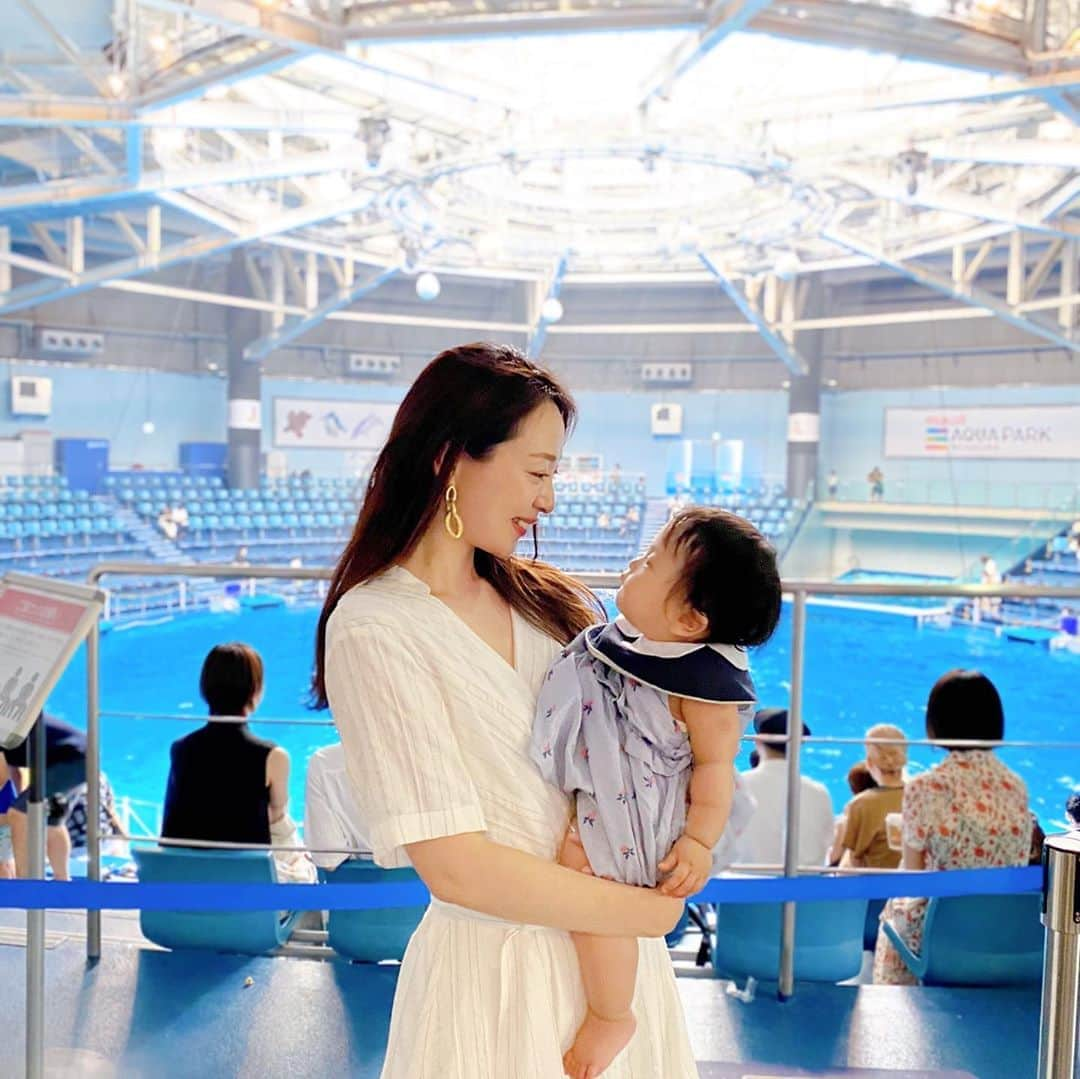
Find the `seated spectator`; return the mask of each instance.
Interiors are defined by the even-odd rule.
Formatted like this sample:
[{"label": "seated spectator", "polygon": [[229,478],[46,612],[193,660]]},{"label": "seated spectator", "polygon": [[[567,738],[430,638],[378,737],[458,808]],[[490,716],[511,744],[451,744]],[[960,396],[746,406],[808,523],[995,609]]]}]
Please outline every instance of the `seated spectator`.
[{"label": "seated spectator", "polygon": [[244,544],[237,548],[237,552],[233,559],[233,564],[239,566],[251,566],[248,549]]},{"label": "seated spectator", "polygon": [[640,523],[640,512],[638,506],[635,504],[631,504],[628,508],[625,517],[627,524],[635,524]]},{"label": "seated spectator", "polygon": [[[333,870],[350,857],[372,858],[371,846],[353,794],[346,768],[344,751],[340,742],[316,750],[309,760],[305,791],[304,837],[314,862],[320,868]],[[340,852],[353,849],[358,852],[352,855]]]},{"label": "seated spectator", "polygon": [[7,765],[5,757],[0,752],[0,879],[10,879],[16,877],[16,871],[11,837],[10,816],[9,810],[21,790],[21,778],[18,770]]},{"label": "seated spectator", "polygon": [[[55,880],[65,881],[70,879],[70,862],[71,844],[66,824],[75,792],[86,783],[86,738],[84,732],[54,717],[43,714],[39,718],[45,725],[46,749],[45,787],[46,837],[46,853]],[[8,815],[17,876],[28,877],[29,863],[27,810],[30,792],[28,784],[20,779],[14,783],[20,791],[10,805]],[[16,779],[11,773],[28,767],[27,744],[32,733],[15,747],[0,750],[9,771],[9,778]]]},{"label": "seated spectator", "polygon": [[606,511],[601,511],[596,518],[596,528],[603,530],[608,530],[611,526],[611,519]]},{"label": "seated spectator", "polygon": [[[253,735],[244,719],[256,710],[263,693],[263,664],[258,652],[244,644],[236,642],[213,647],[204,661],[200,677],[200,693],[207,705],[211,721],[172,744],[164,807],[162,838],[236,843],[257,846],[269,845],[296,846],[295,826],[287,814],[290,757],[282,747]],[[279,877],[292,882],[314,880],[314,866],[302,853],[282,852],[275,854]]]},{"label": "seated spectator", "polygon": [[886,836],[885,821],[888,814],[902,812],[904,786],[903,770],[907,760],[907,744],[875,744],[870,739],[892,739],[902,743],[905,735],[898,727],[880,723],[866,731],[866,764],[875,786],[859,794],[847,805],[845,812],[845,830],[842,840],[843,851],[840,866],[897,869],[900,863],[901,853],[890,848]]},{"label": "seated spectator", "polygon": [[1066,813],[1067,823],[1070,830],[1080,830],[1080,789],[1069,796],[1066,802]]},{"label": "seated spectator", "polygon": [[[864,759],[853,764],[847,773],[847,782],[853,796],[858,795],[877,786]],[[838,866],[843,855],[844,849],[842,841],[846,830],[846,806],[845,811],[837,816],[832,844],[828,854],[827,863],[831,866]]]},{"label": "seated spectator", "polygon": [[[903,869],[912,871],[1025,866],[1029,860],[1032,826],[1027,793],[1023,780],[998,760],[992,748],[946,748],[947,757],[928,771],[909,780],[903,794]],[[1000,697],[992,682],[983,674],[970,670],[952,670],[941,677],[931,690],[926,711],[926,734],[933,741],[964,740],[994,742],[1004,737],[1004,716]],[[914,952],[919,953],[927,899],[918,898],[889,899],[881,918],[889,921]],[[875,984],[917,984],[882,930],[878,931],[873,978]]]},{"label": "seated spectator", "polygon": [[172,510],[172,520],[181,536],[185,533],[189,526],[190,521],[189,514],[185,506],[178,504]]},{"label": "seated spectator", "polygon": [[[771,740],[788,733],[788,710],[781,708],[766,708],[757,712],[754,721],[756,744],[760,757],[758,766],[740,775],[746,789],[755,799],[757,807],[740,842],[743,860],[755,864],[783,864],[788,769],[786,743]],[[802,775],[800,779],[800,825],[798,851],[798,864],[819,866],[825,864],[834,829],[833,808],[828,789],[822,784]],[[803,723],[803,736],[810,736],[810,728]]]},{"label": "seated spectator", "polygon": [[163,534],[171,541],[176,540],[178,533],[178,527],[173,517],[171,507],[165,507],[159,515],[156,522],[159,530]]}]

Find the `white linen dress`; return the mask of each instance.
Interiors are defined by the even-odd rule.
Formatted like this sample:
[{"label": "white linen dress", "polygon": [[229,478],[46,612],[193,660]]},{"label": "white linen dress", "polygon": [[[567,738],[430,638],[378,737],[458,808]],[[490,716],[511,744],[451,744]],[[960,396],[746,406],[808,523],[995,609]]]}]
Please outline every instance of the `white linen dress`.
[{"label": "white linen dress", "polygon": [[[570,815],[569,797],[544,781],[528,755],[537,691],[560,646],[514,612],[514,667],[510,665],[406,569],[395,567],[344,595],[327,624],[326,686],[360,812],[368,825],[375,862],[384,867],[409,866],[406,843],[481,830],[492,840],[554,861]],[[542,927],[514,924],[434,900],[407,948],[396,990],[383,1079],[563,1079],[562,1058],[585,1014],[585,999],[570,934]],[[640,1025],[632,1041],[605,1073],[605,1079],[697,1079],[670,958],[662,939],[642,939],[634,1009]]]}]

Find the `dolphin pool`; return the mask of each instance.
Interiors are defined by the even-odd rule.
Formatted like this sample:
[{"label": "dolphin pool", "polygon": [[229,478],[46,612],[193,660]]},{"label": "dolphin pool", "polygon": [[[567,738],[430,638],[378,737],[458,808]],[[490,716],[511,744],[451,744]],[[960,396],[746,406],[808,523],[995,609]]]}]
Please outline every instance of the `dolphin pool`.
[{"label": "dolphin pool", "polygon": [[[302,821],[304,762],[315,749],[336,739],[332,726],[309,725],[329,718],[305,707],[317,612],[313,606],[283,606],[225,613],[182,615],[157,622],[115,627],[101,638],[101,705],[103,712],[145,712],[191,716],[191,720],[153,720],[103,716],[102,763],[118,796],[159,806],[164,796],[170,741],[193,729],[206,711],[196,689],[203,656],[214,643],[242,639],[260,651],[267,667],[266,693],[258,714],[267,719],[299,719],[307,725],[281,725],[252,721],[252,729],[286,747],[292,759],[290,812]],[[874,722],[895,722],[911,737],[924,736],[924,705],[930,687],[940,674],[953,667],[977,667],[993,678],[1005,702],[1007,739],[1078,741],[1076,687],[1080,678],[1080,656],[998,638],[987,630],[929,625],[917,628],[913,619],[863,610],[809,606],[804,715],[814,734],[857,738]],[[1080,782],[1080,752],[1057,749],[1008,749],[1001,755],[1027,782],[1033,807],[1046,831],[1064,826],[1064,799]],[[776,636],[753,655],[753,672],[762,705],[787,705],[790,686],[790,609],[787,605]],[[847,800],[846,771],[862,754],[859,746],[806,746],[805,772],[829,786],[837,812]],[[85,650],[81,650],[49,699],[50,711],[78,725],[85,725]],[[938,759],[941,751],[916,746],[909,771],[921,771]],[[153,808],[138,811],[148,826],[154,827]],[[746,744],[739,760],[743,768],[750,749]]]}]

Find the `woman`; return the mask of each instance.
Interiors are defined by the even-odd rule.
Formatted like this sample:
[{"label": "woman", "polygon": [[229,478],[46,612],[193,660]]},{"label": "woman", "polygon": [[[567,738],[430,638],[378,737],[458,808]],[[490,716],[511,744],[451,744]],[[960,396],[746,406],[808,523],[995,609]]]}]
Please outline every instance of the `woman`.
[{"label": "woman", "polygon": [[[1027,865],[1032,826],[1025,783],[999,760],[990,748],[974,745],[949,748],[946,760],[908,782],[903,795],[903,870],[938,870],[1020,866]],[[1000,697],[992,682],[978,671],[954,669],[941,677],[930,692],[925,722],[928,738],[935,741],[993,742],[1004,737],[1004,717]],[[881,918],[890,921],[914,952],[919,953],[927,899],[894,899],[889,901]],[[883,931],[879,929],[874,960],[875,984],[917,984]]]},{"label": "woman", "polygon": [[[254,713],[263,694],[263,664],[259,653],[246,644],[236,642],[214,646],[205,658],[200,677],[200,692],[207,705],[211,721],[172,744],[162,826],[162,837],[252,845],[300,845],[287,811],[290,760],[287,751],[272,742],[256,737],[245,722],[234,721]],[[302,883],[315,881],[314,863],[298,852],[283,852],[275,857],[279,878]]]},{"label": "woman", "polygon": [[[903,769],[907,761],[907,749],[903,730],[888,724],[878,724],[866,731],[866,765],[874,786],[857,795],[846,807],[841,866],[897,869],[900,863],[900,852],[889,848],[884,821],[889,813],[901,813],[904,792]],[[877,744],[876,739],[890,739],[895,744]]]},{"label": "woman", "polygon": [[554,861],[571,813],[567,796],[544,782],[528,754],[536,693],[558,649],[601,615],[588,592],[553,567],[512,557],[519,540],[554,506],[553,475],[575,414],[572,400],[553,377],[510,348],[477,343],[436,356],[407,393],[372,474],[359,519],[334,575],[318,629],[313,696],[333,709],[361,816],[368,822],[375,861],[385,867],[413,865],[432,893],[432,902],[407,951],[397,988],[382,1079],[559,1079],[563,1057],[584,1017],[585,999],[569,931],[654,938],[642,941],[635,1011],[643,1019],[631,1043],[604,1074],[614,1079],[648,1076],[682,1079],[697,1075],[663,934],[681,917],[682,901],[565,869]]}]

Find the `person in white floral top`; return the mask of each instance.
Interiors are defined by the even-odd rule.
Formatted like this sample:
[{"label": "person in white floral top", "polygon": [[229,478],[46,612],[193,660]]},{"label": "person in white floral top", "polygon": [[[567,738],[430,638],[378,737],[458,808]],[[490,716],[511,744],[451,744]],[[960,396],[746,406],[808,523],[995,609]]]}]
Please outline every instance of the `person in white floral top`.
[{"label": "person in white floral top", "polygon": [[[1028,863],[1032,828],[1027,791],[1022,779],[997,759],[991,748],[950,748],[944,761],[906,783],[903,800],[903,857],[902,870],[939,870],[1022,866]],[[952,670],[941,677],[930,692],[926,714],[927,737],[933,740],[1000,741],[1004,736],[1004,716],[1000,696],[990,680],[978,671]],[[927,899],[901,898],[889,900],[881,917],[891,923],[915,953],[919,953]],[[918,984],[880,928],[874,956],[874,984]]]}]

